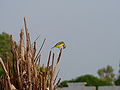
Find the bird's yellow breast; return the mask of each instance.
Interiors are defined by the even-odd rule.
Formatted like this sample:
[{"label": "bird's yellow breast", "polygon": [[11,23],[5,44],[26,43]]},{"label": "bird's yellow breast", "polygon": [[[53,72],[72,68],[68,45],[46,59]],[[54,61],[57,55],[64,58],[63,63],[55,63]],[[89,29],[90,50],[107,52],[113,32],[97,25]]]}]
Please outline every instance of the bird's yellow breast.
[{"label": "bird's yellow breast", "polygon": [[57,45],[56,47],[60,47],[65,45],[63,44],[59,44],[61,45]]}]

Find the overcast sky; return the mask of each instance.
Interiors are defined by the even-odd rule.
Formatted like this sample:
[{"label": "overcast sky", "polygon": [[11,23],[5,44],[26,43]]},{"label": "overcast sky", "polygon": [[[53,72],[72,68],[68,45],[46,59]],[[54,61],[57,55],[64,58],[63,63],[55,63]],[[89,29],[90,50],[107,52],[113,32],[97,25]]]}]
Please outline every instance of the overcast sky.
[{"label": "overcast sky", "polygon": [[[47,57],[50,49],[54,44],[60,41],[64,41],[68,47],[64,50],[63,50],[60,67],[61,71],[60,78],[61,76],[63,80],[67,79],[71,79],[84,74],[90,74],[97,75],[97,70],[107,65],[111,65],[114,69],[116,74],[117,72],[118,74],[118,65],[120,58],[120,0],[0,0],[0,33],[2,32],[6,32],[13,35],[14,39],[18,41],[21,28],[24,27],[23,22],[23,17],[26,16],[32,41],[39,35],[40,35],[40,39],[37,41],[38,49],[41,44],[44,38],[46,38],[47,39],[45,45],[43,49],[43,55],[42,60],[44,63],[45,59],[44,57]],[[58,50],[54,49],[53,51],[57,54]]]}]

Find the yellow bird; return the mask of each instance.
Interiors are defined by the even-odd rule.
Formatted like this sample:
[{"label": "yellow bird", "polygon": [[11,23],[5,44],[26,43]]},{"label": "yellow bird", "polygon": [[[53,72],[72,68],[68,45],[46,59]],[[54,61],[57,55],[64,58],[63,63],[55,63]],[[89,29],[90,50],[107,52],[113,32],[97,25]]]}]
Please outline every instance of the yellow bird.
[{"label": "yellow bird", "polygon": [[60,47],[63,47],[64,50],[66,47],[65,43],[62,41],[60,42],[59,42],[53,47],[50,49],[55,48],[59,48],[60,50]]}]

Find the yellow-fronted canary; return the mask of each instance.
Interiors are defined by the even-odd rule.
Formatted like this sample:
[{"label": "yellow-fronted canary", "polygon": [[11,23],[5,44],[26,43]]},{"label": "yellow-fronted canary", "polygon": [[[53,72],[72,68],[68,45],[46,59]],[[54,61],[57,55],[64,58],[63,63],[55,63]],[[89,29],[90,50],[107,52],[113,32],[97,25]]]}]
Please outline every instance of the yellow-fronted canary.
[{"label": "yellow-fronted canary", "polygon": [[59,48],[60,50],[60,47],[63,47],[64,50],[66,47],[65,43],[62,41],[60,42],[59,42],[53,47],[51,48]]}]

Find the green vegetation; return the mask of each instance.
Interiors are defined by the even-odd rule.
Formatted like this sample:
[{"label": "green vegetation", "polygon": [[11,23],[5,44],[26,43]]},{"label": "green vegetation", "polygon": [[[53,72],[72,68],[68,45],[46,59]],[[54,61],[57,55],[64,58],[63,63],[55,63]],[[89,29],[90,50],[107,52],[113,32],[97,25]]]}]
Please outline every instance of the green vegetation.
[{"label": "green vegetation", "polygon": [[59,87],[68,87],[68,84],[67,83],[71,81],[69,80],[64,80],[66,81],[62,81],[59,85]]},{"label": "green vegetation", "polygon": [[115,85],[116,85],[120,86],[120,74],[117,79],[116,81],[115,79]]},{"label": "green vegetation", "polygon": [[2,32],[4,33],[0,34],[0,56],[4,61],[6,57],[6,53],[7,55],[8,56],[11,58],[12,58],[11,49],[11,45],[10,44],[11,42],[9,34]]},{"label": "green vegetation", "polygon": [[112,72],[114,71],[112,67],[113,66],[109,66],[109,64],[107,67],[99,69],[98,72],[99,77],[104,80],[110,82],[114,82],[114,78],[115,74]]},{"label": "green vegetation", "polygon": [[96,77],[92,75],[87,74],[89,75],[84,75],[71,80],[61,82],[59,86],[60,87],[68,87],[67,83],[70,82],[74,82],[72,83],[77,82],[87,82],[87,85],[85,86],[97,86],[95,87],[102,86],[109,86],[113,84],[111,83]]},{"label": "green vegetation", "polygon": [[61,82],[59,86],[60,87],[68,87],[68,84],[66,83],[73,82],[71,83],[82,82],[86,82],[87,83],[86,86],[96,86],[96,89],[98,89],[98,86],[112,86],[113,84],[118,85],[120,85],[120,77],[119,75],[118,79],[115,80],[115,74],[113,73],[114,71],[112,67],[112,66],[109,65],[104,68],[99,69],[97,73],[98,73],[99,77],[96,77],[92,75],[86,74],[87,75],[83,75],[71,80],[66,80]]},{"label": "green vegetation", "polygon": [[2,77],[4,72],[4,71],[1,67],[0,69],[0,77]]},{"label": "green vegetation", "polygon": [[[4,32],[1,34],[0,35],[0,56],[5,62],[6,56],[9,56],[11,61],[12,58],[11,47],[10,43],[11,45],[11,42],[9,34],[8,34]],[[2,77],[4,72],[5,71],[1,68],[1,64],[0,67],[0,77]]]}]

